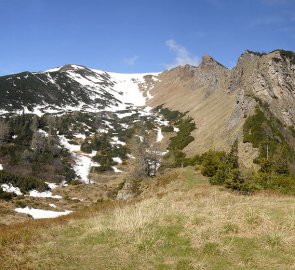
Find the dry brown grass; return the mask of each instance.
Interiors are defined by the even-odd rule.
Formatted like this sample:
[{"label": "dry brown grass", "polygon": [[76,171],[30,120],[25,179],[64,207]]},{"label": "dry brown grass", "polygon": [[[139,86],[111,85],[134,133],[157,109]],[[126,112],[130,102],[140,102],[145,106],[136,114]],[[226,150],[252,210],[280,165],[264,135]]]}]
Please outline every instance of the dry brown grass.
[{"label": "dry brown grass", "polygon": [[[9,259],[6,269],[52,269],[250,269],[294,269],[295,265],[295,197],[272,194],[259,194],[251,196],[243,196],[209,185],[206,179],[190,168],[184,170],[180,169],[145,184],[149,186],[138,199],[127,203],[109,203],[95,209],[51,221],[33,222],[1,230],[1,248],[0,263],[4,263],[3,258]],[[22,268],[8,268],[13,266]]]}]

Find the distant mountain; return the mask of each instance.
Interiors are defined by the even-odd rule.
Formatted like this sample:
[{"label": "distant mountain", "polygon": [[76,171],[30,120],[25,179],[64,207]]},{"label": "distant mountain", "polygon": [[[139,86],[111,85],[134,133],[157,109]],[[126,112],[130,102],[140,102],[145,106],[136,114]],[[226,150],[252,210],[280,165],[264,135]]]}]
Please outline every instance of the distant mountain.
[{"label": "distant mountain", "polygon": [[69,111],[85,111],[92,112],[102,110],[123,110],[132,105],[144,106],[148,96],[144,97],[139,90],[139,86],[147,81],[152,82],[156,78],[158,74],[119,74],[90,69],[82,66],[74,65],[65,65],[65,66],[38,73],[24,72],[16,74],[0,77],[0,112],[4,113],[7,112],[22,111],[35,113],[40,115],[46,113],[55,113]]}]

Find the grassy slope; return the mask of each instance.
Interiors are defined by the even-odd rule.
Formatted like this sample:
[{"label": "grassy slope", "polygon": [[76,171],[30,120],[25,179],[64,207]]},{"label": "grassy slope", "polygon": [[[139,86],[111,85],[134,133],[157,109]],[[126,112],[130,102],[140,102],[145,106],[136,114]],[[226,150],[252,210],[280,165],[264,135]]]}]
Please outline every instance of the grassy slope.
[{"label": "grassy slope", "polygon": [[271,194],[260,194],[251,196],[241,196],[208,184],[206,179],[190,168],[184,168],[158,179],[134,202],[108,206],[97,212],[78,213],[75,217],[66,217],[54,220],[54,227],[47,221],[35,222],[0,231],[0,262],[2,269],[186,269],[295,269],[295,226],[294,197]]}]

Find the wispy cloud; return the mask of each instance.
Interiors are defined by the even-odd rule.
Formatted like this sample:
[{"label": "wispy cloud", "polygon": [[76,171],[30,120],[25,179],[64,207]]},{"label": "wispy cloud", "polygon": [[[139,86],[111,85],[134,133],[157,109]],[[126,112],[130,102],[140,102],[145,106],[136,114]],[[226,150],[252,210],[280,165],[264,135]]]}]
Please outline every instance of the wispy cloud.
[{"label": "wispy cloud", "polygon": [[131,66],[135,65],[137,60],[138,60],[139,57],[137,55],[133,55],[135,56],[129,57],[124,59],[124,61],[127,65]]},{"label": "wispy cloud", "polygon": [[166,46],[170,49],[169,50],[175,54],[175,58],[174,63],[166,65],[168,69],[179,65],[191,64],[192,65],[197,65],[201,62],[200,61],[199,57],[193,56],[190,53],[185,47],[177,43],[175,40],[171,39],[165,42]]}]

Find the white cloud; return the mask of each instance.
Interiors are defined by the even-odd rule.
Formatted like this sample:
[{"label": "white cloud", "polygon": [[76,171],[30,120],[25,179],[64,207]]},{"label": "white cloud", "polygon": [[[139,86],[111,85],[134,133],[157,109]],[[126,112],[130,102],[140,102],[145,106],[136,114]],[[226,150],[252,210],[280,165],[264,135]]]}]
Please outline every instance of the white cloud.
[{"label": "white cloud", "polygon": [[174,63],[170,64],[167,65],[167,68],[171,68],[179,65],[183,65],[188,64],[195,65],[195,66],[199,64],[201,62],[200,61],[199,57],[192,56],[188,50],[184,47],[176,42],[175,40],[171,39],[165,42],[167,47],[170,48],[168,49],[174,53],[175,53],[175,58]]},{"label": "white cloud", "polygon": [[126,58],[124,60],[125,63],[130,66],[135,65],[135,64],[139,57],[136,55],[134,55],[134,56]]}]

